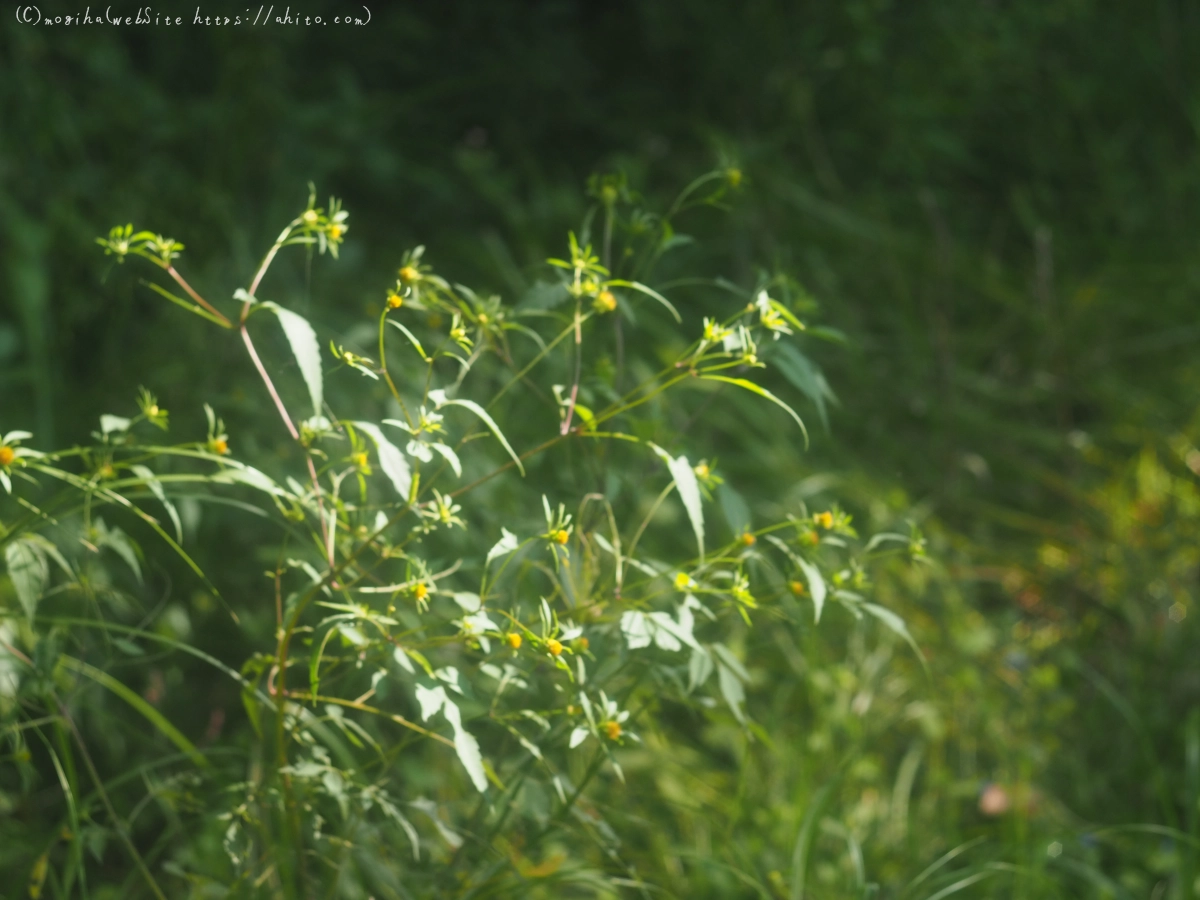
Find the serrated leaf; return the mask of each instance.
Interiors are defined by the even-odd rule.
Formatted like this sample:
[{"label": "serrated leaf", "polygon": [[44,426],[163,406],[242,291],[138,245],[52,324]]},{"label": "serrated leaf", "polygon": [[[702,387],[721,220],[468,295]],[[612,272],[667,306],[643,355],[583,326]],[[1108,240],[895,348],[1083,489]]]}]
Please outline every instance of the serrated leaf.
[{"label": "serrated leaf", "polygon": [[493,419],[481,406],[473,401],[462,399],[443,399],[437,404],[439,408],[443,406],[450,405],[463,407],[471,411],[476,415],[486,424],[508,453],[524,477],[525,473],[522,462],[514,451]]},{"label": "serrated leaf", "polygon": [[9,576],[14,586],[20,603],[30,621],[34,618],[38,602],[45,590],[49,579],[49,567],[46,557],[40,548],[30,541],[18,539],[9,544],[4,551]]},{"label": "serrated leaf", "polygon": [[369,436],[376,445],[381,467],[402,499],[408,499],[411,487],[411,470],[401,451],[387,439],[376,425],[366,422],[357,421],[350,423]]},{"label": "serrated leaf", "polygon": [[308,390],[315,415],[321,415],[323,401],[323,385],[319,343],[315,332],[310,323],[302,316],[268,301],[260,305],[273,311],[279,320],[297,363]]},{"label": "serrated leaf", "polygon": [[165,508],[174,526],[177,542],[183,544],[182,525],[178,512],[168,498],[162,485],[151,470],[143,465],[132,465],[131,470],[141,478],[150,490]]},{"label": "serrated leaf", "polygon": [[700,490],[693,468],[684,456],[673,458],[666,451],[651,442],[649,445],[667,464],[694,531],[697,540],[700,559],[703,563],[704,553],[704,524]]}]

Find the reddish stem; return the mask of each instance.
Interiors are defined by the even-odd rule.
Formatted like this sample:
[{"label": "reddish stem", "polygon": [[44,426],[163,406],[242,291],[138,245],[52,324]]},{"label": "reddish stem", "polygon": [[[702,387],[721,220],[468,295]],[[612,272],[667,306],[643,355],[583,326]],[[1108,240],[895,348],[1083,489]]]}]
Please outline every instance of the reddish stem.
[{"label": "reddish stem", "polygon": [[232,327],[230,320],[206,301],[193,289],[173,266],[168,264],[164,267],[167,272],[193,300],[217,318],[227,327]]}]

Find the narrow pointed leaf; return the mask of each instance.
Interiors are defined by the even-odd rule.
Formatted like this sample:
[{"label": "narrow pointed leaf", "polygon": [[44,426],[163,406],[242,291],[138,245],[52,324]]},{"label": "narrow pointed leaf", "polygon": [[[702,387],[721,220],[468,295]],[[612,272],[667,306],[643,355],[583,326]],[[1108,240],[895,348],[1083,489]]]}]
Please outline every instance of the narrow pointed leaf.
[{"label": "narrow pointed leaf", "polygon": [[764,397],[787,411],[800,427],[804,435],[806,448],[808,443],[808,433],[803,421],[791,407],[768,390],[755,383],[746,379],[708,374],[699,376],[706,380],[730,383]]},{"label": "narrow pointed leaf", "polygon": [[483,408],[473,401],[462,399],[451,399],[442,401],[438,406],[451,405],[460,406],[468,409],[474,413],[486,424],[508,453],[523,476],[526,474],[520,459],[514,451],[493,419]]},{"label": "narrow pointed leaf", "polygon": [[370,436],[377,448],[381,467],[402,499],[407,499],[411,488],[411,470],[401,451],[390,442],[376,425],[367,422],[355,421],[352,425]]},{"label": "narrow pointed leaf", "polygon": [[274,311],[278,318],[294,355],[308,390],[315,415],[320,415],[323,403],[323,386],[320,350],[316,334],[310,323],[303,317],[270,302],[261,305]]}]

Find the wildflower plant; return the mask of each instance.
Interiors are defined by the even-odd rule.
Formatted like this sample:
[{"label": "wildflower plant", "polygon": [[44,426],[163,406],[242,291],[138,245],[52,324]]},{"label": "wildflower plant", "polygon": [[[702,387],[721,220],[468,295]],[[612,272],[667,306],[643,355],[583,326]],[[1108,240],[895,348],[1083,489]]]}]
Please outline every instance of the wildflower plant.
[{"label": "wildflower plant", "polygon": [[[254,465],[238,456],[251,437],[230,432],[212,405],[200,416],[166,408],[143,387],[133,417],[102,415],[94,445],[53,452],[32,451],[28,431],[0,438],[0,483],[9,497],[0,530],[11,590],[0,594],[0,655],[16,660],[15,679],[0,682],[0,734],[27,783],[38,780],[29,748],[52,760],[66,801],[65,850],[52,845],[61,897],[91,878],[83,841],[115,834],[137,875],[156,897],[201,887],[214,896],[522,896],[530,865],[551,844],[573,848],[560,864],[538,868],[541,878],[596,886],[641,883],[593,798],[612,779],[624,782],[623,755],[654,731],[663,702],[672,702],[752,728],[754,667],[739,651],[746,628],[804,627],[832,602],[910,639],[901,618],[869,599],[872,560],[901,550],[920,560],[920,536],[886,532],[861,541],[845,512],[796,507],[786,519],[716,540],[704,508],[724,479],[685,435],[659,434],[645,413],[693,392],[737,392],[777,408],[782,422],[808,436],[794,407],[752,377],[767,366],[758,349],[802,335],[804,310],[768,279],[743,291],[724,280],[706,285],[740,295],[723,318],[702,318],[652,282],[659,261],[681,244],[673,220],[692,205],[718,205],[743,182],[740,170],[726,168],[693,181],[664,215],[649,211],[618,176],[592,179],[594,206],[562,258],[550,259],[538,302],[509,305],[438,276],[419,247],[402,255],[374,327],[371,357],[318,337],[315,324],[273,299],[267,275],[282,248],[299,245],[336,258],[349,218],[336,200],[317,208],[314,192],[230,303],[208,302],[178,272],[183,245],[149,231],[118,227],[98,243],[119,262],[134,256],[160,269],[188,299],[156,283],[153,291],[223,330],[236,331],[279,418],[295,451],[282,463]],[[108,694],[174,747],[155,774],[219,787],[181,832],[215,830],[220,856],[198,856],[136,841],[91,762],[80,722],[84,690]],[[237,688],[248,725],[248,742],[229,746],[240,768],[190,737],[109,669],[116,653],[136,661],[149,653],[190,655]],[[134,536],[153,536],[234,624],[272,609],[269,635],[237,669],[188,644],[187,612],[175,602],[143,611],[153,556]],[[257,595],[233,600],[220,574],[193,557],[184,513],[202,501],[275,521],[280,537],[262,549],[271,563]],[[620,379],[603,365],[621,331],[656,315],[675,322],[684,348],[656,369],[626,360]],[[257,349],[264,318],[277,321],[296,365],[268,365]],[[665,504],[678,500],[686,525],[654,539],[674,557],[660,560],[643,550]],[[655,494],[634,495],[604,474],[650,465]],[[342,396],[379,386],[387,392],[338,410],[325,394],[334,379]],[[164,443],[169,428],[195,437]]]}]

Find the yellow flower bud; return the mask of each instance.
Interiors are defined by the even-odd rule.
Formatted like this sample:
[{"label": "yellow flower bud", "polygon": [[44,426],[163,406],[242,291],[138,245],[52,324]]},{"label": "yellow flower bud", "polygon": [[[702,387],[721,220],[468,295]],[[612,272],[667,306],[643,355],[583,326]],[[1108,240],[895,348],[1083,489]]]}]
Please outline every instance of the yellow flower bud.
[{"label": "yellow flower bud", "polygon": [[403,298],[398,293],[392,292],[387,299],[387,303],[390,308],[395,309],[401,307],[403,303]]},{"label": "yellow flower bud", "polygon": [[797,580],[789,581],[789,588],[792,593],[797,596],[801,596],[805,593],[806,589],[803,583]]},{"label": "yellow flower bud", "polygon": [[209,447],[212,452],[218,455],[226,455],[228,452],[228,445],[226,440],[222,438],[211,440]]},{"label": "yellow flower bud", "polygon": [[552,656],[559,657],[563,650],[563,646],[559,640],[553,638],[546,641],[546,647]]},{"label": "yellow flower bud", "polygon": [[428,597],[429,592],[428,586],[423,582],[418,582],[413,588],[413,593],[417,601],[423,601]]},{"label": "yellow flower bud", "polygon": [[741,542],[747,547],[752,546],[756,543],[756,538],[753,534],[746,532],[740,538]]},{"label": "yellow flower bud", "polygon": [[709,476],[711,472],[710,468],[706,463],[701,463],[694,467],[694,472],[697,477],[703,480]]},{"label": "yellow flower bud", "polygon": [[399,270],[399,278],[406,283],[411,283],[415,281],[419,278],[419,273],[417,269],[410,265],[406,265]]},{"label": "yellow flower bud", "polygon": [[619,739],[622,733],[622,727],[620,723],[615,721],[610,721],[605,724],[605,731],[607,736],[610,740],[615,741]]},{"label": "yellow flower bud", "polygon": [[602,290],[596,297],[594,301],[594,305],[597,310],[601,312],[611,312],[616,309],[617,303],[616,298],[610,290]]},{"label": "yellow flower bud", "polygon": [[329,238],[336,241],[344,232],[344,227],[341,225],[336,223],[329,226],[328,233]]},{"label": "yellow flower bud", "polygon": [[832,528],[833,524],[833,517],[829,511],[814,514],[814,520],[817,524],[826,529]]},{"label": "yellow flower bud", "polygon": [[15,458],[15,452],[10,446],[0,446],[0,466],[7,466],[11,464]]},{"label": "yellow flower bud", "polygon": [[506,635],[506,640],[509,646],[514,650],[519,649],[522,644],[522,637],[519,633],[513,632]]},{"label": "yellow flower bud", "polygon": [[683,590],[690,586],[691,580],[687,574],[680,572],[675,576],[674,583],[676,590]]},{"label": "yellow flower bud", "polygon": [[553,534],[553,541],[561,545],[565,545],[568,542],[570,537],[569,533],[565,530],[560,529]]}]

